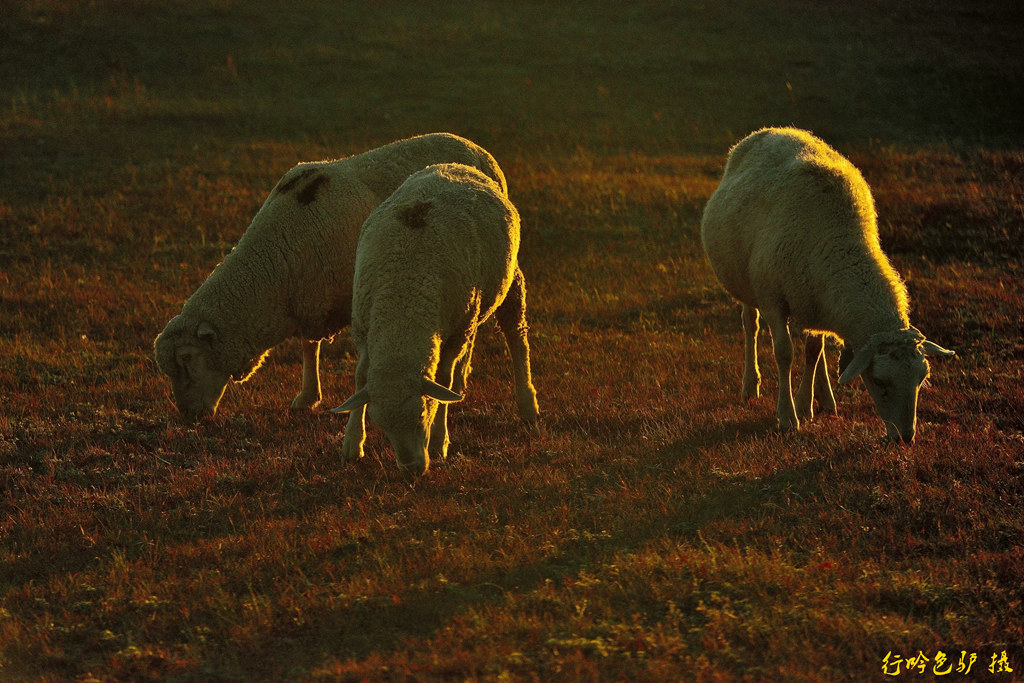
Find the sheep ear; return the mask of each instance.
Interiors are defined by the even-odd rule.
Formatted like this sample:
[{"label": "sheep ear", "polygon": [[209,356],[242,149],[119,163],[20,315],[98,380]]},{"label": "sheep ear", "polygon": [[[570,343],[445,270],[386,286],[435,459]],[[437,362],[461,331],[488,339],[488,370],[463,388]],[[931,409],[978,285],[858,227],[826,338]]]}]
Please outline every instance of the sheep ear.
[{"label": "sheep ear", "polygon": [[201,321],[197,327],[196,332],[196,337],[200,340],[208,344],[209,344],[215,341],[217,337],[217,333],[214,327],[209,323],[205,321]]},{"label": "sheep ear", "polygon": [[946,349],[926,339],[922,344],[924,350],[926,354],[930,354],[948,358],[955,355],[955,351]]},{"label": "sheep ear", "polygon": [[369,401],[369,394],[365,387],[357,391],[348,399],[336,408],[331,409],[331,413],[340,413],[349,412],[366,405]]},{"label": "sheep ear", "polygon": [[439,401],[445,403],[457,402],[463,400],[463,395],[457,393],[425,377],[421,378],[421,385],[422,395]]},{"label": "sheep ear", "polygon": [[868,367],[872,361],[874,356],[874,345],[868,344],[858,351],[843,372],[839,379],[840,384],[849,383],[864,372]]}]

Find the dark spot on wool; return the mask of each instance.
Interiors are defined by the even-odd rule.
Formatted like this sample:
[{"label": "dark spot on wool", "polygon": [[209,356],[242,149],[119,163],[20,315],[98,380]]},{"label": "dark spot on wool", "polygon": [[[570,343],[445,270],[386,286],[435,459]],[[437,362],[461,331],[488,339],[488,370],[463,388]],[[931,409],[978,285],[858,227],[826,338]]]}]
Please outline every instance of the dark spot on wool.
[{"label": "dark spot on wool", "polygon": [[282,194],[289,192],[292,188],[302,180],[306,178],[310,175],[316,172],[316,168],[307,168],[293,176],[279,185],[277,191]]},{"label": "dark spot on wool", "polygon": [[403,209],[400,214],[400,218],[407,227],[412,230],[423,230],[427,225],[427,215],[432,206],[430,202],[423,202]]},{"label": "dark spot on wool", "polygon": [[318,175],[311,180],[303,189],[296,194],[297,201],[303,205],[307,205],[315,201],[320,187],[329,182],[329,178],[324,175]]}]

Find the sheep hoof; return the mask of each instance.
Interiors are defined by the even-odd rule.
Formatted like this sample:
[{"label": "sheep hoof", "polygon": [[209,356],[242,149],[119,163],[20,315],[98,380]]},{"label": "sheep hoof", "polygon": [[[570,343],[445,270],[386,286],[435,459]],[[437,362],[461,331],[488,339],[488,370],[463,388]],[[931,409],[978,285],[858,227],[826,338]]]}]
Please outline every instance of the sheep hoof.
[{"label": "sheep hoof", "polygon": [[799,431],[800,427],[800,423],[798,418],[794,416],[791,418],[779,418],[779,428],[781,432],[785,433]]},{"label": "sheep hoof", "polygon": [[521,396],[517,396],[517,406],[519,414],[522,420],[529,425],[535,425],[539,416],[539,409],[534,392],[531,392]]},{"label": "sheep hoof", "polygon": [[400,471],[408,481],[414,481],[425,474],[429,468],[430,462],[429,458],[426,459],[413,461],[408,463],[399,461],[398,464]]},{"label": "sheep hoof", "polygon": [[298,394],[291,403],[290,409],[294,411],[300,411],[311,410],[319,405],[321,401],[321,396],[309,396],[302,394]]},{"label": "sheep hoof", "polygon": [[362,444],[358,444],[354,446],[351,445],[347,439],[343,442],[341,454],[341,460],[343,464],[353,463],[364,456]]},{"label": "sheep hoof", "polygon": [[428,448],[429,460],[438,461],[442,461],[446,460],[449,443],[446,439],[442,447],[436,448],[432,447]]}]

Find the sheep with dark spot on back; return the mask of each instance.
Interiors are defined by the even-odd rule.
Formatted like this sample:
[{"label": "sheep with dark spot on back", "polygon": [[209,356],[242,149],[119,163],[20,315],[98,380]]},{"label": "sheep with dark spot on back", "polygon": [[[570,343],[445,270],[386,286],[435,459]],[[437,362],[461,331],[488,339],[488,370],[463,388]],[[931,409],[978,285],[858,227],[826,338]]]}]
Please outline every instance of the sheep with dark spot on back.
[{"label": "sheep with dark spot on back", "polygon": [[448,449],[447,404],[462,399],[478,326],[493,314],[503,332],[513,363],[516,402],[522,419],[535,425],[539,411],[531,378],[525,307],[525,280],[518,266],[519,216],[499,185],[475,169],[459,164],[439,164],[414,174],[367,218],[359,238],[354,281],[352,333],[359,354],[354,395],[333,411],[350,412],[341,454],[347,461],[363,456],[365,412],[386,432],[402,470],[416,476],[426,471],[432,459],[444,458]]},{"label": "sheep with dark spot on back", "polygon": [[[955,355],[930,341],[909,324],[907,289],[880,248],[873,197],[860,172],[843,156],[806,131],[789,128],[767,128],[747,136],[731,150],[721,183],[705,207],[701,229],[703,246],[713,269],[725,288],[742,303],[745,340],[744,399],[758,396],[759,384],[756,351],[759,311],[771,330],[779,377],[777,416],[782,430],[799,428],[799,417],[811,418],[814,392],[827,411],[835,408],[822,342],[825,334],[838,335],[854,353],[839,381],[846,383],[861,375],[891,438],[911,442],[915,435],[918,390],[930,371],[924,354]],[[793,351],[790,329],[808,331],[804,375],[794,403],[789,377]]]},{"label": "sheep with dark spot on back", "polygon": [[350,323],[352,279],[359,229],[366,217],[411,174],[437,162],[458,162],[473,166],[492,179],[503,194],[506,190],[504,175],[491,155],[470,141],[451,134],[437,133],[401,140],[370,151],[336,161],[299,164],[282,177],[232,251],[184,305],[180,314],[171,320],[155,341],[155,356],[161,371],[170,378],[176,406],[187,419],[214,414],[229,380],[243,382],[257,370],[269,349],[293,335],[303,340],[302,388],[291,404],[293,409],[310,409],[321,400],[318,364],[320,341],[331,337]]}]

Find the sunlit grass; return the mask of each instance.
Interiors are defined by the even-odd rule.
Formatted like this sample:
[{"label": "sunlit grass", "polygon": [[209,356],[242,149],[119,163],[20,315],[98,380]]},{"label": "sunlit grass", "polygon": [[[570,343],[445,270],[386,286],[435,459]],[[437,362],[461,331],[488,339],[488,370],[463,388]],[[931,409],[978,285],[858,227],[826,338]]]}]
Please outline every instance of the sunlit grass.
[{"label": "sunlit grass", "polygon": [[[19,3],[0,33],[0,394],[0,680],[631,680],[879,680],[885,653],[977,652],[979,680],[1013,680],[988,674],[989,655],[1005,650],[1020,669],[1024,422],[1022,250],[1020,9],[952,3],[834,7],[651,3],[594,6],[590,12],[548,3],[424,9],[420,4],[309,3],[301,13],[272,3],[216,1],[162,3]],[[230,386],[217,419],[193,427],[178,420],[152,357],[152,339],[238,238],[279,176],[298,161],[343,156],[406,135],[444,129],[471,136],[498,156],[521,214],[534,372],[543,419],[539,435],[521,426],[514,408],[509,364],[500,334],[482,329],[466,400],[451,410],[452,455],[412,487],[402,478],[384,435],[371,428],[363,461],[340,465],[342,421],[323,413],[296,416],[285,409],[299,386],[300,347],[288,341],[247,384]],[[862,168],[876,196],[883,244],[910,287],[913,323],[958,356],[936,363],[920,402],[918,443],[908,449],[887,444],[869,397],[859,384],[838,389],[839,416],[814,419],[795,435],[776,432],[774,363],[764,343],[762,399],[741,403],[742,341],[738,308],[715,281],[699,247],[699,215],[719,179],[728,147],[753,127],[794,122],[825,136]],[[325,349],[322,372],[327,406],[351,394],[355,349],[344,334]]]}]

